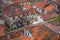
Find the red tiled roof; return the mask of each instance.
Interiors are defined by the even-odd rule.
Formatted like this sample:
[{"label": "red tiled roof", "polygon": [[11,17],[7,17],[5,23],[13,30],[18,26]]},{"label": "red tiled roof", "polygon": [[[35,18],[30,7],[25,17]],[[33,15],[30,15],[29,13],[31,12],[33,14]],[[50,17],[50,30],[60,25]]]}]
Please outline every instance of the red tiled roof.
[{"label": "red tiled roof", "polygon": [[55,33],[59,33],[60,31],[60,26],[56,26],[52,24],[48,23],[45,23],[47,27],[51,29],[51,30],[57,32]]},{"label": "red tiled roof", "polygon": [[8,4],[6,8],[5,6],[5,9],[2,10],[2,14],[5,15],[9,16],[9,13],[10,15],[12,11],[10,11],[14,8],[13,7],[9,7]]},{"label": "red tiled roof", "polygon": [[[51,39],[52,35],[55,35],[55,33],[53,31],[47,29],[45,25],[41,25],[39,24],[39,25],[37,24],[36,26],[34,25],[32,26],[30,25],[30,27],[28,26],[28,28],[25,27],[23,29],[28,29],[29,32],[30,32],[30,30],[33,31],[31,33],[32,34],[32,37],[26,36],[26,35],[21,35],[20,33],[19,35],[21,35],[20,37],[18,37],[20,40],[31,40],[31,38],[35,39],[35,40],[40,40],[40,39],[42,40],[42,39],[46,39],[46,37],[48,37],[49,34],[49,37]],[[31,26],[32,30],[30,29]],[[20,30],[19,32],[21,32]],[[55,36],[57,38],[57,37]],[[29,30],[30,29],[30,30]],[[50,34],[51,34],[51,35]]]},{"label": "red tiled roof", "polygon": [[50,11],[50,10],[54,9],[54,6],[51,4],[45,8],[46,11]]},{"label": "red tiled roof", "polygon": [[0,25],[0,36],[1,36],[5,35],[4,30],[4,25]]},{"label": "red tiled roof", "polygon": [[34,5],[39,8],[43,8],[47,3],[44,1],[40,1],[42,2],[35,2]]},{"label": "red tiled roof", "polygon": [[20,9],[21,8],[16,8],[15,11],[15,15],[18,15],[22,13]]},{"label": "red tiled roof", "polygon": [[37,38],[37,34],[39,30],[39,27],[35,27],[31,30],[34,32],[32,34],[33,38],[37,39],[35,38]]},{"label": "red tiled roof", "polygon": [[32,6],[28,4],[27,4],[22,7],[27,8],[29,9],[33,7]]},{"label": "red tiled roof", "polygon": [[45,20],[47,20],[52,17],[57,16],[57,13],[55,12],[53,12],[48,14],[40,13],[41,17]]},{"label": "red tiled roof", "polygon": [[39,40],[43,40],[48,33],[49,35],[49,31],[43,31],[43,33],[36,39]]},{"label": "red tiled roof", "polygon": [[24,12],[29,12],[27,13],[31,12],[36,13],[37,11],[38,10],[32,8],[27,10]]},{"label": "red tiled roof", "polygon": [[[30,26],[28,26],[28,28],[26,28],[27,26],[19,30],[13,31],[13,32],[10,32],[11,34],[10,34],[10,38],[11,38],[11,36],[13,35],[15,37],[11,39],[16,40],[18,38],[19,40],[31,40],[34,39],[34,40],[40,40],[40,39],[42,40],[44,39],[47,40],[47,38],[49,37],[49,39],[51,39],[53,35],[56,35],[56,33],[49,29],[48,28],[46,28],[46,26],[43,24],[41,25],[40,24],[30,25]],[[26,35],[23,35],[20,33],[18,34],[18,32],[22,32],[23,34],[24,32],[21,31],[28,30],[29,32],[31,33],[32,37],[26,36]],[[37,38],[34,38],[33,35]],[[57,39],[57,36],[54,37]],[[32,32],[29,31],[31,30]],[[32,29],[29,28],[32,28]],[[33,34],[33,33],[35,33]],[[18,35],[16,36],[16,35]],[[19,36],[19,35],[21,35]],[[29,29],[30,29],[30,30]],[[13,32],[14,32],[14,33]],[[17,32],[17,33],[16,32]],[[13,33],[13,34],[12,33]],[[11,35],[12,34],[12,35]],[[16,39],[15,38],[16,38]],[[54,39],[54,38],[53,39]]]},{"label": "red tiled roof", "polygon": [[20,40],[31,40],[31,38],[27,36],[22,36],[21,35]]},{"label": "red tiled roof", "polygon": [[[3,15],[7,15],[8,17],[14,15],[18,15],[22,13],[23,12],[19,9],[21,8],[16,8],[11,6],[11,7],[7,5],[5,7],[1,7],[4,9],[2,11]],[[4,5],[3,4],[3,6],[4,6]]]}]

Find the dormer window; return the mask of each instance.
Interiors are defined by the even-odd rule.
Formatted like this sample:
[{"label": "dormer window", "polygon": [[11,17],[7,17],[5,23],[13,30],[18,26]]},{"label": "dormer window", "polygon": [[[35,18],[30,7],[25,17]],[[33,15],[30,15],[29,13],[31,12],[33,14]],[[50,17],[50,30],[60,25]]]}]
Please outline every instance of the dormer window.
[{"label": "dormer window", "polygon": [[28,30],[24,30],[24,34],[29,37],[32,37],[32,35]]}]

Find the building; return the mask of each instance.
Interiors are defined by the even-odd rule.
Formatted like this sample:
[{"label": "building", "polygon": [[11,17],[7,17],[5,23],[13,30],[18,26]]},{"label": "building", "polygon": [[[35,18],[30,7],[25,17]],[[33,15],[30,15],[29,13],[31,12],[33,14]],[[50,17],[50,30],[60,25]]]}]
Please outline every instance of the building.
[{"label": "building", "polygon": [[[18,39],[21,40],[19,39],[24,40],[29,40],[27,39],[32,40],[58,40],[58,35],[59,35],[58,31],[59,33],[58,29],[59,30],[58,28],[56,31],[55,26],[51,25],[50,23],[46,22],[47,23],[44,23],[40,24],[42,23],[38,24],[30,25],[27,27],[26,25],[24,28],[10,32],[8,34],[10,38],[8,39],[14,40]],[[48,27],[48,25],[49,25],[49,26]],[[56,27],[57,29],[57,26]],[[52,27],[54,28],[51,28]]]},{"label": "building", "polygon": [[59,15],[55,12],[52,12],[47,14],[41,13],[40,14],[43,20],[47,21],[48,19],[54,17],[58,16]]},{"label": "building", "polygon": [[3,16],[2,14],[3,18],[4,19],[0,19],[0,40],[59,40],[60,38],[60,22],[59,22],[55,20],[48,20],[48,19],[59,15],[58,14],[57,11],[58,13],[59,4],[58,6],[56,5],[60,3],[58,2],[60,1],[52,0],[2,0],[2,4],[0,8],[2,8],[2,11],[1,9]]}]

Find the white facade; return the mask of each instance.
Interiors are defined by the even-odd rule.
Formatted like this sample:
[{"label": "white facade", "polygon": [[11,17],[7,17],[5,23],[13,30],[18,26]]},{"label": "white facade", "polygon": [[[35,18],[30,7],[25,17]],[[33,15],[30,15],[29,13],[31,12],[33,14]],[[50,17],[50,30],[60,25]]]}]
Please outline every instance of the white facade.
[{"label": "white facade", "polygon": [[0,24],[4,24],[4,21],[0,19]]},{"label": "white facade", "polygon": [[38,7],[35,6],[31,6],[36,9]]},{"label": "white facade", "polygon": [[27,10],[28,9],[23,7],[23,11]]},{"label": "white facade", "polygon": [[40,23],[45,21],[39,16],[37,16],[37,21],[36,21],[31,24],[35,24]]}]

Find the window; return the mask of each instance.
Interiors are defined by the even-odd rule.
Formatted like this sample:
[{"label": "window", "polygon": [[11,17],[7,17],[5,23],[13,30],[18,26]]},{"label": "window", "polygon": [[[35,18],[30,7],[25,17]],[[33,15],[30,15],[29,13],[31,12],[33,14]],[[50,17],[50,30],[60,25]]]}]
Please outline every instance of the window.
[{"label": "window", "polygon": [[16,17],[13,17],[13,21],[15,18]]},{"label": "window", "polygon": [[24,34],[27,34],[25,35],[31,37],[32,36],[30,32],[27,30],[25,30]]},{"label": "window", "polygon": [[27,30],[27,36],[31,37],[31,33]]}]

